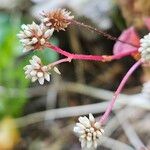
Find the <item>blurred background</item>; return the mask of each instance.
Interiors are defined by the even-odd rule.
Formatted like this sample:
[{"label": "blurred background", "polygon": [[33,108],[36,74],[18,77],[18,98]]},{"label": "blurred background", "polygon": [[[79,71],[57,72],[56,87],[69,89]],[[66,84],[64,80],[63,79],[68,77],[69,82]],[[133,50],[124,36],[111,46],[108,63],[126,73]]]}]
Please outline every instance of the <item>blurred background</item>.
[{"label": "blurred background", "polygon": [[[98,117],[103,113],[110,99],[112,98],[113,92],[117,87],[125,73],[136,60],[131,57],[127,57],[120,60],[109,63],[78,61],[74,61],[58,66],[61,72],[61,76],[54,74],[51,77],[51,82],[41,86],[37,83],[32,83],[25,79],[23,68],[28,62],[31,57],[35,54],[39,56],[46,65],[63,57],[48,49],[39,52],[35,51],[28,54],[22,54],[23,49],[16,36],[20,29],[21,24],[29,24],[33,21],[39,23],[39,14],[44,10],[51,10],[55,8],[65,8],[71,11],[77,20],[85,23],[105,31],[116,37],[120,35],[123,30],[131,26],[135,27],[140,37],[148,33],[143,21],[143,17],[148,17],[150,14],[150,0],[0,0],[0,150],[76,150],[81,149],[77,138],[72,131],[74,123],[77,121],[78,116],[82,115],[86,115],[91,112]],[[148,67],[146,68],[139,68],[130,78],[124,89],[123,94],[120,96],[109,121],[105,128],[105,135],[100,142],[97,149],[102,150],[145,150],[144,144],[150,149],[150,97],[144,97],[141,93],[142,83],[150,81],[150,71]],[[55,32],[51,42],[56,45],[72,53],[95,54],[99,54],[112,55],[114,42],[109,40],[85,29],[73,25],[68,27],[66,32]],[[150,94],[149,86],[147,92]]]}]

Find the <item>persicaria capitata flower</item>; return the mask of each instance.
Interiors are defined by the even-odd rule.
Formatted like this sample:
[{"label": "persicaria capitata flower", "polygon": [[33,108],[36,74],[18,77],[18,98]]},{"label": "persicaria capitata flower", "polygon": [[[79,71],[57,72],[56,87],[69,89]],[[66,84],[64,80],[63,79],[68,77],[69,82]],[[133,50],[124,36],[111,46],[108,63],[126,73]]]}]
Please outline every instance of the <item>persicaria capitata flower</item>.
[{"label": "persicaria capitata flower", "polygon": [[143,59],[143,60],[148,62],[149,60],[150,62],[150,32],[149,34],[144,36],[140,41],[140,45],[139,52],[141,52],[141,56]]},{"label": "persicaria capitata flower", "polygon": [[70,15],[71,12],[64,9],[57,9],[49,12],[43,12],[42,15],[43,19],[42,17],[42,21],[46,27],[50,28],[54,28],[56,31],[65,30],[65,28],[67,28],[70,23],[70,20],[74,18],[75,17]]},{"label": "persicaria capitata flower", "polygon": [[40,84],[44,84],[44,80],[50,81],[50,77],[49,68],[46,66],[42,65],[41,59],[38,57],[34,55],[30,61],[29,60],[30,64],[31,65],[26,65],[24,68],[26,77],[27,79],[31,79],[32,82],[36,82],[34,81],[38,80]]},{"label": "persicaria capitata flower", "polygon": [[93,148],[91,147],[97,148],[97,143],[99,139],[100,141],[101,136],[103,135],[104,131],[102,128],[100,123],[96,121],[92,114],[90,112],[89,117],[90,118],[85,117],[87,116],[79,117],[79,121],[74,128],[74,132],[78,134],[79,138],[79,140],[81,143],[81,147],[83,148],[87,147],[88,148]]},{"label": "persicaria capitata flower", "polygon": [[44,46],[44,45],[52,35],[54,30],[52,27],[52,29],[48,29],[42,24],[39,25],[34,22],[31,24],[24,25],[26,24],[24,24],[21,26],[22,30],[19,34],[16,35],[19,37],[20,41],[23,45],[24,49],[24,50],[22,51],[27,52],[31,50],[34,50],[43,48]]}]

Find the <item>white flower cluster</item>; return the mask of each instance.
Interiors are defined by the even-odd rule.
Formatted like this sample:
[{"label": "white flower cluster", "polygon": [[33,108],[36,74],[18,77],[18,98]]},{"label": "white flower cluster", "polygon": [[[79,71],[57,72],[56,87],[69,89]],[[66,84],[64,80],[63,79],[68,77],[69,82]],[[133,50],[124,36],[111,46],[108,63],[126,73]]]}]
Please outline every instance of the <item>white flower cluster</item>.
[{"label": "white flower cluster", "polygon": [[19,37],[20,41],[23,45],[24,46],[24,50],[22,51],[26,52],[28,51],[42,48],[48,39],[52,36],[54,29],[47,29],[43,24],[39,25],[34,22],[31,24],[24,25],[26,24],[24,24],[21,26],[22,30],[19,34],[16,35]]},{"label": "white flower cluster", "polygon": [[49,68],[47,66],[43,66],[41,62],[41,59],[38,57],[34,55],[30,61],[29,60],[30,64],[31,65],[26,65],[24,68],[26,77],[27,79],[31,79],[32,82],[36,82],[34,81],[38,80],[40,84],[44,84],[44,80],[50,81],[50,77]]},{"label": "white flower cluster", "polygon": [[83,148],[87,147],[88,148],[93,148],[91,147],[97,148],[97,143],[98,141],[101,137],[104,132],[105,131],[101,128],[101,124],[98,122],[96,122],[96,121],[92,114],[90,113],[88,119],[86,116],[82,117],[79,117],[79,121],[74,128],[74,132],[78,134],[80,142],[81,142],[81,147]]},{"label": "white flower cluster", "polygon": [[150,99],[150,81],[146,82],[143,84],[142,93],[144,96],[145,97]]},{"label": "white flower cluster", "polygon": [[139,51],[140,53],[141,51],[141,57],[146,61],[150,61],[150,32],[149,34],[144,36],[140,41],[141,48],[140,46]]}]

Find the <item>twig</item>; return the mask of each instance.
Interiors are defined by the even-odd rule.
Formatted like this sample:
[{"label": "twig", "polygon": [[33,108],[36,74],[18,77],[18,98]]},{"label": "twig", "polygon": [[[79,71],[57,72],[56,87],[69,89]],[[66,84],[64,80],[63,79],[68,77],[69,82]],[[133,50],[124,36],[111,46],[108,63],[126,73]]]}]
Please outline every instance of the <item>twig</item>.
[{"label": "twig", "polygon": [[70,22],[77,25],[85,28],[92,31],[96,32],[96,33],[105,37],[108,39],[115,41],[119,41],[120,42],[134,47],[139,48],[139,46],[132,43],[129,43],[125,41],[118,39],[118,38],[111,35],[101,30],[97,29],[85,24],[80,22],[76,20],[70,20]]},{"label": "twig", "polygon": [[102,138],[101,136],[100,143],[99,141],[98,145],[101,145],[112,150],[133,150],[135,149],[130,146],[120,141],[107,137],[103,136]]},{"label": "twig", "polygon": [[[71,107],[55,109],[48,110],[31,114],[25,116],[20,118],[16,119],[16,123],[17,122],[19,127],[21,127],[36,123],[43,121],[45,118],[45,122],[47,120],[54,120],[54,119],[70,117],[77,116],[90,113],[99,113],[104,111],[106,106],[107,106],[108,102],[103,102],[99,103],[93,104],[88,105],[80,106]],[[113,108],[116,109],[117,109],[121,107],[121,106],[122,105],[118,104]],[[46,114],[46,119],[45,117]]]},{"label": "twig", "polygon": [[127,119],[122,116],[120,116],[120,113],[119,115],[117,111],[116,114],[116,115],[119,121],[120,122],[123,129],[126,135],[131,143],[135,148],[135,149],[140,150],[142,147],[145,148],[145,150],[146,150],[146,147],[142,141],[140,139],[136,133],[132,126],[128,121]]}]

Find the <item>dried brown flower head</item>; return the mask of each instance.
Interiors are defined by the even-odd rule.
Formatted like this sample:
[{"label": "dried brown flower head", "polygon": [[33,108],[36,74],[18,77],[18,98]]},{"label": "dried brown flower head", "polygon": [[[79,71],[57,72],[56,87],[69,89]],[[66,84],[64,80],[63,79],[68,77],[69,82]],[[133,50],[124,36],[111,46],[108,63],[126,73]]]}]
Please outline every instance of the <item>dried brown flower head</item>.
[{"label": "dried brown flower head", "polygon": [[74,18],[75,17],[70,15],[71,12],[64,9],[56,9],[58,10],[54,10],[50,12],[43,12],[42,16],[43,18],[42,20],[45,26],[49,28],[54,28],[56,31],[65,30],[65,28],[67,28],[70,23],[69,19],[70,20]]}]

